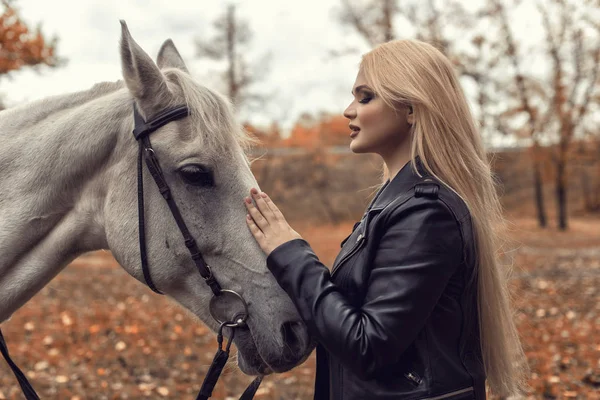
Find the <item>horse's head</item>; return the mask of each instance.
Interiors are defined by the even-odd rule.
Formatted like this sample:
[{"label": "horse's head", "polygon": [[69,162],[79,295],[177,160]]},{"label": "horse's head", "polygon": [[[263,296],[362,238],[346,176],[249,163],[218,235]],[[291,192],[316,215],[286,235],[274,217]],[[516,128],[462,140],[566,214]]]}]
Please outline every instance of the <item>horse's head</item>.
[{"label": "horse's head", "polygon": [[[247,328],[238,330],[235,338],[240,369],[250,374],[285,371],[304,361],[313,348],[306,329],[289,298],[277,283],[266,267],[265,257],[246,226],[243,200],[251,187],[258,187],[244,152],[247,137],[234,117],[230,103],[220,95],[195,82],[191,77],[174,44],[169,40],[163,43],[156,64],[132,38],[126,26],[122,22],[121,55],[124,80],[133,100],[130,105],[131,117],[126,120],[128,136],[121,138],[114,152],[115,162],[106,203],[105,224],[109,246],[115,257],[132,276],[144,283],[138,244],[138,222],[136,174],[137,144],[133,136],[133,101],[145,119],[149,120],[162,111],[180,105],[188,105],[190,116],[167,124],[150,135],[153,149],[185,223],[196,240],[204,258],[222,287],[239,292],[248,303],[249,313]],[[148,171],[144,165],[145,230],[150,274],[156,287],[189,310],[215,331],[219,326],[209,313],[208,307],[212,294],[193,261],[171,212]]]}]

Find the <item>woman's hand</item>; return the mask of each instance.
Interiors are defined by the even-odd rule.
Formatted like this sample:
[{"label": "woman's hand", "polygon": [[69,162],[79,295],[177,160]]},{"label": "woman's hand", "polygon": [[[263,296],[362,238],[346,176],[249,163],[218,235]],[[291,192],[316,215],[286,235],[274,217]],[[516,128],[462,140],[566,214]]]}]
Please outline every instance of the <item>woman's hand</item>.
[{"label": "woman's hand", "polygon": [[[267,195],[266,193],[259,193],[257,189],[252,188],[250,192],[251,197],[245,198],[245,205],[248,211],[246,221],[253,235],[261,248],[267,256],[277,247],[282,244],[289,241],[302,238],[298,233],[291,228],[278,208]],[[254,199],[254,204],[251,200]]]}]

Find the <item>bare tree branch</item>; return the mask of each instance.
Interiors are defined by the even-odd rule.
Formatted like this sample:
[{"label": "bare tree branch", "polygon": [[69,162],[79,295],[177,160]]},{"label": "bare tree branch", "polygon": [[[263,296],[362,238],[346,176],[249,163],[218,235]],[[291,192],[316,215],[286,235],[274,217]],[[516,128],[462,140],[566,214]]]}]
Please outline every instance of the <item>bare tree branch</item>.
[{"label": "bare tree branch", "polygon": [[581,29],[574,30],[572,35],[573,49],[573,54],[575,66],[575,74],[571,91],[567,101],[568,107],[572,109],[575,104],[575,97],[578,89],[583,77],[582,69],[583,63],[583,54],[584,50],[583,41],[583,34]]},{"label": "bare tree branch", "polygon": [[594,52],[593,61],[594,61],[594,65],[590,79],[589,84],[584,93],[584,97],[581,105],[579,108],[579,112],[574,118],[575,121],[582,121],[586,114],[589,108],[594,90],[597,86],[598,82],[598,77],[600,70],[600,40]]},{"label": "bare tree branch", "polygon": [[343,11],[341,17],[341,22],[351,26],[355,28],[358,32],[368,43],[372,48],[378,43],[377,39],[372,31],[368,29],[366,24],[364,22],[364,10],[359,10],[354,7],[349,0],[342,0],[343,7]]},{"label": "bare tree branch", "polygon": [[[553,86],[553,95],[546,113],[540,122],[538,129],[540,131],[546,128],[553,116],[557,116],[562,120],[559,97],[560,97],[562,93],[561,78],[562,80],[562,66],[558,49],[559,44],[556,42],[552,33],[552,26],[547,9],[539,2],[538,9],[542,17],[542,21],[545,31],[550,55],[553,61],[553,67],[554,74],[552,88]],[[567,26],[563,17],[561,31]]]},{"label": "bare tree branch", "polygon": [[394,27],[392,21],[393,17],[397,11],[396,0],[383,0],[382,8],[382,12],[380,18],[378,22],[383,29],[384,34],[383,41],[387,42],[395,39]]},{"label": "bare tree branch", "polygon": [[248,23],[236,16],[236,5],[229,4],[222,15],[214,21],[213,26],[216,34],[211,38],[204,40],[196,40],[196,56],[217,60],[226,60],[227,68],[223,73],[223,78],[228,96],[235,106],[239,108],[248,104],[243,103],[255,102],[261,95],[249,92],[251,86],[263,76],[269,59],[264,57],[259,62],[257,66],[252,65],[244,58],[240,49],[251,41],[252,33]]},{"label": "bare tree branch", "polygon": [[504,5],[498,0],[491,0],[500,21],[501,27],[506,41],[507,49],[507,54],[512,64],[515,71],[514,78],[523,110],[528,115],[529,135],[536,143],[538,139],[536,133],[536,119],[532,108],[530,102],[525,83],[525,79],[522,72],[517,50],[515,40],[511,32],[507,14]]}]

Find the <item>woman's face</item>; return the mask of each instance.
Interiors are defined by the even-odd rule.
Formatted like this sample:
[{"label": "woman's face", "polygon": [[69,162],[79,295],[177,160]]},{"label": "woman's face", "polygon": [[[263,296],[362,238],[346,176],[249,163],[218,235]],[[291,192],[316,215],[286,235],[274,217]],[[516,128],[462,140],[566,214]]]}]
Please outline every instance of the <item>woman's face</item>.
[{"label": "woman's face", "polygon": [[350,149],[355,153],[377,153],[385,157],[405,146],[409,146],[410,129],[414,121],[414,116],[408,106],[400,106],[397,110],[387,105],[374,91],[367,83],[362,71],[359,71],[352,92],[354,99],[344,112],[344,116],[350,120],[351,138]]}]

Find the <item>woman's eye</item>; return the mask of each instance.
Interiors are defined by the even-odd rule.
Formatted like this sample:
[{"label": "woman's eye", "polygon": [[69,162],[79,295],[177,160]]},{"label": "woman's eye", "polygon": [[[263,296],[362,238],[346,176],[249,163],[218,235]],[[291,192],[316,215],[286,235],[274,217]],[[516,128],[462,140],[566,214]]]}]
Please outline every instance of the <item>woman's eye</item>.
[{"label": "woman's eye", "polygon": [[196,164],[189,164],[191,165],[186,165],[180,168],[178,172],[186,183],[196,186],[205,187],[210,187],[214,186],[214,181],[213,172],[208,168],[202,165]]},{"label": "woman's eye", "polygon": [[366,97],[364,98],[360,100],[359,99],[359,103],[365,104],[369,103],[372,99],[372,97]]}]

